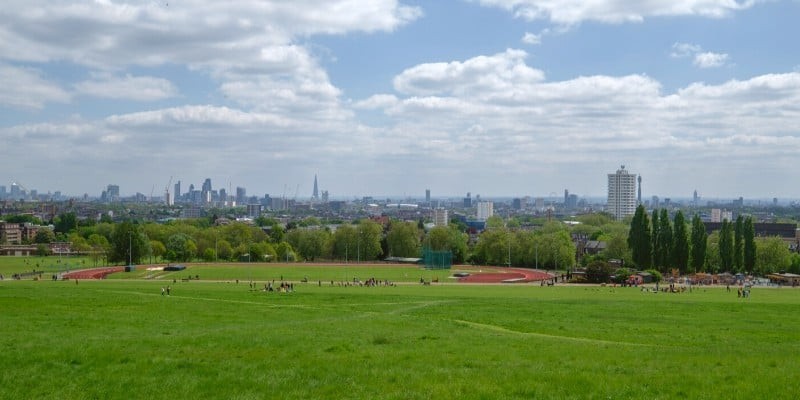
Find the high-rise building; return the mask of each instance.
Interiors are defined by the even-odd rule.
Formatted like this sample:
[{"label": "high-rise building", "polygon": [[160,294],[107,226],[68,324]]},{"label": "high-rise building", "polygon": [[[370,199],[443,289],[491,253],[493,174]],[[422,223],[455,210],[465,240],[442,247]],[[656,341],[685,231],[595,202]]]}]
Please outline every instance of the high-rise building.
[{"label": "high-rise building", "polygon": [[449,223],[448,210],[441,208],[434,209],[434,225],[438,227],[438,226],[442,226],[447,227]]},{"label": "high-rise building", "polygon": [[608,174],[608,197],[606,210],[618,220],[623,220],[626,216],[635,214],[636,204],[636,174],[629,174],[624,165],[613,174]]},{"label": "high-rise building", "polygon": [[246,188],[242,187],[237,187],[236,190],[236,196],[235,200],[238,205],[244,205],[246,202],[247,197],[246,192]]},{"label": "high-rise building", "polygon": [[721,222],[722,220],[722,210],[717,208],[712,208],[711,213],[710,222],[717,223]]},{"label": "high-rise building", "polygon": [[693,204],[696,208],[697,207],[699,202],[699,198],[697,190],[694,190],[693,195]]},{"label": "high-rise building", "polygon": [[176,200],[180,198],[181,194],[181,182],[179,179],[174,185],[174,197]]},{"label": "high-rise building", "polygon": [[477,220],[482,221],[486,221],[489,217],[493,216],[493,202],[477,202]]},{"label": "high-rise building", "polygon": [[430,189],[426,189],[425,194],[426,192],[426,196],[425,199],[426,203],[430,203],[431,200],[430,195]]},{"label": "high-rise building", "polygon": [[469,192],[468,191],[465,198],[463,198],[463,207],[466,208],[471,208],[472,206],[472,202],[471,193]]},{"label": "high-rise building", "polygon": [[210,178],[206,178],[202,186],[202,189],[200,189],[204,192],[211,192],[212,188],[212,186]]},{"label": "high-rise building", "polygon": [[319,199],[319,194],[318,185],[317,176],[315,173],[314,180],[312,196],[312,199],[316,200]]},{"label": "high-rise building", "polygon": [[6,187],[4,186],[0,186],[0,199],[2,199],[6,197]]}]

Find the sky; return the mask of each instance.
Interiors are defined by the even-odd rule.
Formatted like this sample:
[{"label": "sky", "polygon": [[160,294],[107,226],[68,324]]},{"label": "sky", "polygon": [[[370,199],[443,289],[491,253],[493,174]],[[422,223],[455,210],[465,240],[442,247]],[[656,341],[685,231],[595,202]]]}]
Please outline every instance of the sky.
[{"label": "sky", "polygon": [[122,195],[162,193],[170,180],[198,186],[209,177],[215,189],[246,187],[248,195],[309,198],[315,176],[332,197],[391,196],[422,197],[428,188],[433,196],[546,196],[567,190],[580,196],[604,196],[608,176],[621,166],[642,177],[642,196],[690,197],[695,189],[704,198],[800,198],[800,24],[800,0],[385,0],[203,1],[199,0],[119,1],[5,0],[0,19],[0,186],[16,181],[31,189],[98,196],[107,184],[118,184]]}]

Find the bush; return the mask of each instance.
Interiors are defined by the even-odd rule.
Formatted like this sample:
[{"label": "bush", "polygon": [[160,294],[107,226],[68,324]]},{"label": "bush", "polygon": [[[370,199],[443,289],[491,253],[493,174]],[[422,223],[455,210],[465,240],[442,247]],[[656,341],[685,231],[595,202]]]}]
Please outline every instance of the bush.
[{"label": "bush", "polygon": [[593,261],[587,265],[586,270],[586,276],[588,281],[594,283],[607,283],[614,270],[614,267],[608,263],[601,261]]}]

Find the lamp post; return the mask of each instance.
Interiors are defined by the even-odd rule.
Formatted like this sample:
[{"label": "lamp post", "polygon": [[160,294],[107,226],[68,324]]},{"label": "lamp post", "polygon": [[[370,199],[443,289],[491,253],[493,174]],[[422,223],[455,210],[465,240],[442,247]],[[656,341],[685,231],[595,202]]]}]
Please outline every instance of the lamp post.
[{"label": "lamp post", "polygon": [[129,262],[128,266],[131,266],[132,264],[132,233],[133,232],[129,231]]}]

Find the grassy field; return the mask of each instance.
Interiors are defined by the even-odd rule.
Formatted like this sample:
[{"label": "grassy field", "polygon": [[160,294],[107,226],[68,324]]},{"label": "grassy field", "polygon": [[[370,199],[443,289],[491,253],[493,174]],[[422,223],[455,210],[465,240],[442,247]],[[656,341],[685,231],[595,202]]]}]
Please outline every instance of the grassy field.
[{"label": "grassy field", "polygon": [[[720,287],[680,294],[644,293],[635,288],[435,285],[402,285],[395,287],[340,287],[314,283],[296,285],[295,293],[252,292],[246,282],[202,281],[211,269],[198,281],[170,283],[163,280],[46,281],[0,281],[0,399],[47,398],[57,399],[204,398],[248,399],[275,398],[381,398],[404,399],[454,398],[481,399],[510,398],[727,398],[795,398],[800,389],[795,365],[800,348],[800,289],[755,289],[746,301]],[[172,296],[161,296],[160,287],[171,284]],[[313,276],[316,270],[297,270],[292,273]]]}]

